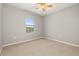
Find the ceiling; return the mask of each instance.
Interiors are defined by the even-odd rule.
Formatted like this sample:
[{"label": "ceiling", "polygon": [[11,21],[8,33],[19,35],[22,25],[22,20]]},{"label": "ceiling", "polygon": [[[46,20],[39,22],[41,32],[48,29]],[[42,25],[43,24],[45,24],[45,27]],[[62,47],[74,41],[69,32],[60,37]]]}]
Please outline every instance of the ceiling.
[{"label": "ceiling", "polygon": [[47,14],[53,13],[57,11],[61,10],[70,6],[74,4],[75,3],[49,3],[53,5],[53,7],[48,9],[47,10],[43,12],[43,11],[39,9],[35,9],[38,8],[38,4],[36,3],[8,3],[8,4],[22,9],[30,11],[34,13],[36,13],[42,16],[49,15]]}]

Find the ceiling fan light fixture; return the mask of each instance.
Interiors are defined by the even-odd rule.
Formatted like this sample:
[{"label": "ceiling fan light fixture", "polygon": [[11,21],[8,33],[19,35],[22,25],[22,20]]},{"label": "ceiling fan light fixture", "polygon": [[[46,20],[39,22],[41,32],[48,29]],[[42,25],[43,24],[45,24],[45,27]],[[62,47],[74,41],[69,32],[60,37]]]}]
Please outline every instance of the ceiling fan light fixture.
[{"label": "ceiling fan light fixture", "polygon": [[54,6],[47,4],[49,3],[36,3],[40,6],[36,9],[41,9],[43,11],[47,10],[49,8]]}]

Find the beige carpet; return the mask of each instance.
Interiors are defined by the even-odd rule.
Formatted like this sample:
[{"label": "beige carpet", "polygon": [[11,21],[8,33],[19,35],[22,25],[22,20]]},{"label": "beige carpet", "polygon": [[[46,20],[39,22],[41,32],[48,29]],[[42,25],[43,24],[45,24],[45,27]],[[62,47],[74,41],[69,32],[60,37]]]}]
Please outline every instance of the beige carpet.
[{"label": "beige carpet", "polygon": [[57,42],[45,39],[36,39],[38,40],[31,41],[29,42],[16,45],[14,45],[3,48],[2,53],[3,56],[70,56],[74,55],[75,56],[79,56],[79,48],[70,46],[68,45]]}]

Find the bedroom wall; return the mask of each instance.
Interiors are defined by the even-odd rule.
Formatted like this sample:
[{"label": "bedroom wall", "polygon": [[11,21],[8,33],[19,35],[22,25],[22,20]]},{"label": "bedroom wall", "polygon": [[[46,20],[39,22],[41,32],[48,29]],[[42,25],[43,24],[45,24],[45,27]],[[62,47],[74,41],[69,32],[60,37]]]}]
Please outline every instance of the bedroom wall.
[{"label": "bedroom wall", "polygon": [[[78,44],[79,46],[79,25],[78,27],[79,23],[79,15],[78,17],[79,13],[79,6],[78,4],[71,7],[66,8],[57,12],[51,14],[44,17],[41,16],[30,12],[28,11],[23,10],[9,5],[4,4],[6,5],[2,6],[4,7],[3,10],[3,45],[5,45],[18,42],[21,41],[27,41],[32,38],[47,36],[47,37],[56,38],[57,40],[71,42],[69,43]],[[25,31],[25,27],[24,20],[28,18],[31,18],[35,20],[36,26],[36,31],[32,33],[26,33]]]},{"label": "bedroom wall", "polygon": [[[21,41],[26,41],[27,39],[27,41],[32,38],[40,37],[42,34],[42,23],[43,25],[42,21],[42,17],[39,15],[32,13],[28,11],[23,10],[12,6],[8,5],[5,4],[3,7],[3,45],[5,45],[18,42]],[[27,19],[30,18],[34,20],[36,25],[36,26],[35,30],[36,28],[35,32],[30,33],[26,33],[24,21],[26,20],[24,19]]]},{"label": "bedroom wall", "polygon": [[0,4],[0,52],[1,54],[2,44],[2,37],[1,33],[2,35],[2,29],[1,31],[2,27],[2,22],[1,24],[2,18],[2,4]]},{"label": "bedroom wall", "polygon": [[76,5],[66,8],[57,12],[51,14],[47,16],[45,16],[44,22],[45,20],[44,24],[45,22],[45,27],[44,31],[46,31],[44,33],[46,34],[44,35],[53,39],[54,38],[57,40],[68,42],[79,45],[79,4],[76,4]]}]

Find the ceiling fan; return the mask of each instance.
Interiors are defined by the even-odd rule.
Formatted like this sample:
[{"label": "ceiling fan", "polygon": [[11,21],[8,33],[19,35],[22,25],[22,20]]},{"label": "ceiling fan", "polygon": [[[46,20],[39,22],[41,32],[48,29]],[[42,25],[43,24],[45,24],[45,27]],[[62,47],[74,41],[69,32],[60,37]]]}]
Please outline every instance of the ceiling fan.
[{"label": "ceiling fan", "polygon": [[53,5],[46,3],[37,3],[39,7],[36,9],[42,9],[40,10],[44,11],[49,8],[53,7]]}]

